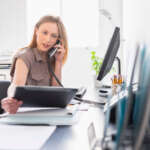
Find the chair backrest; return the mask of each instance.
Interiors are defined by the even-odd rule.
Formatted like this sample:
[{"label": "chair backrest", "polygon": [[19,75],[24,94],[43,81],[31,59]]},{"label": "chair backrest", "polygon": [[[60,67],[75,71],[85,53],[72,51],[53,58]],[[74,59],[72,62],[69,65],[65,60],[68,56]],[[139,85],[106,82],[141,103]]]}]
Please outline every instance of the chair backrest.
[{"label": "chair backrest", "polygon": [[[0,79],[0,101],[5,97],[7,97],[7,90],[10,84],[10,81],[1,81]],[[4,112],[3,111],[1,108],[1,102],[0,104],[0,113]]]},{"label": "chair backrest", "polygon": [[[142,68],[142,64],[144,60],[143,61],[145,54],[145,49],[140,49],[140,45],[137,45],[136,52],[134,60],[130,82],[128,89],[128,91],[127,98],[126,96],[123,100],[121,99],[119,100],[117,110],[117,133],[116,144],[116,148],[114,149],[118,150],[124,146],[124,142],[126,141],[127,133],[127,129],[129,129],[130,123],[133,122],[133,117],[132,119],[133,114],[135,99],[135,94],[136,96],[138,85],[135,92],[134,91],[134,79],[137,75],[138,77],[137,81],[139,84],[139,80],[140,72]],[[138,71],[138,76],[137,74]]]},{"label": "chair backrest", "polygon": [[[150,114],[150,93],[150,69],[149,65],[150,59],[150,55],[149,50],[143,62],[143,66],[141,70],[141,75],[139,88],[138,92],[136,96],[135,102],[134,113],[133,120],[134,118],[134,125],[133,140],[134,145],[133,149],[140,150],[145,143],[143,143],[144,137],[145,139],[149,136],[146,136],[150,133],[146,131],[148,131],[149,130],[150,126],[149,122]],[[145,146],[147,146],[146,144]]]}]

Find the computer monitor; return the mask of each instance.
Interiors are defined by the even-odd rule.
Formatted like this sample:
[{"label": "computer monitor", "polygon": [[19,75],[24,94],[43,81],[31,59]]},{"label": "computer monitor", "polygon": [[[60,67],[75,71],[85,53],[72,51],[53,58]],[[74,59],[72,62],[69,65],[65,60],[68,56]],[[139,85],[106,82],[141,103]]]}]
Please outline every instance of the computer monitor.
[{"label": "computer monitor", "polygon": [[115,29],[112,37],[110,42],[106,53],[101,67],[98,75],[97,80],[101,81],[111,69],[115,58],[117,54],[120,44],[120,29],[119,27],[115,27]]}]

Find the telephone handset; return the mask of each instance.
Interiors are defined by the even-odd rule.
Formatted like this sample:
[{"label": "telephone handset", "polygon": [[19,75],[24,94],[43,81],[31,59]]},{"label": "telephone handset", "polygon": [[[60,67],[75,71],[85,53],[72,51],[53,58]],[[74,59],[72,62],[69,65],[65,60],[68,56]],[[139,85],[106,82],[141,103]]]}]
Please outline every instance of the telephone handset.
[{"label": "telephone handset", "polygon": [[[49,55],[48,53],[49,57],[50,59],[56,52],[58,48],[54,47],[52,47],[49,51]],[[56,44],[55,45],[62,43],[59,41],[61,40],[57,40]]]}]

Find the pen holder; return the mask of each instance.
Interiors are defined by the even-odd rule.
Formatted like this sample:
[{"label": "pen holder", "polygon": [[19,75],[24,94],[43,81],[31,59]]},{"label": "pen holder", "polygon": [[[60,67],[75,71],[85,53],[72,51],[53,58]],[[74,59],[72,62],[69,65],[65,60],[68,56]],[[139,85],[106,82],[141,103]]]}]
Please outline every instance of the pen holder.
[{"label": "pen holder", "polygon": [[112,94],[114,95],[118,93],[120,91],[121,91],[123,83],[123,79],[121,75],[116,76],[118,75],[114,75],[112,79]]}]

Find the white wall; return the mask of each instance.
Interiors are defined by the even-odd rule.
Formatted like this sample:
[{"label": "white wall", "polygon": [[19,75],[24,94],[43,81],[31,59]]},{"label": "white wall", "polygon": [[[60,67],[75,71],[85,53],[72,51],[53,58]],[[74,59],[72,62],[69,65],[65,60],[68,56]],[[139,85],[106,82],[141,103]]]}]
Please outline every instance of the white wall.
[{"label": "white wall", "polygon": [[0,51],[14,51],[19,48],[24,46],[27,40],[26,31],[27,31],[26,22],[26,0],[1,0],[0,3],[0,42]]},{"label": "white wall", "polygon": [[98,25],[99,19],[99,15],[98,6],[99,8],[98,1],[100,0],[93,0],[95,1],[89,0],[72,0],[66,1],[68,0],[62,0],[62,18],[67,30],[68,35],[69,43],[71,47],[97,47],[99,43],[99,35],[98,30],[99,26]]},{"label": "white wall", "polygon": [[[122,9],[123,1],[121,0],[100,0],[100,1],[99,5],[100,9],[105,10],[110,14],[111,18],[110,20],[104,15],[101,12],[100,16],[100,20],[99,27],[100,25],[99,32],[100,37],[99,42],[99,55],[104,56],[106,52],[110,41],[115,27],[117,26],[120,27],[121,33],[120,31],[121,37],[120,47],[117,54],[121,60],[121,73],[124,74],[124,66],[123,51],[123,47],[122,49],[123,44],[122,39],[123,39],[122,34],[122,16],[123,18]],[[115,67],[117,70],[116,64]]]},{"label": "white wall", "polygon": [[107,48],[113,32],[115,27],[116,26],[120,27],[122,31],[122,1],[118,0],[100,0],[100,9],[102,9],[106,10],[111,14],[112,18],[111,20],[108,20],[105,16],[101,14],[100,17],[100,42],[99,40],[100,47],[102,50],[100,51],[104,51],[105,54]]},{"label": "white wall", "polygon": [[63,68],[63,77],[62,77],[64,85],[68,87],[74,87],[87,86],[92,85],[92,74],[90,60],[90,55],[89,51],[83,48],[79,48],[79,47],[77,48],[70,48],[69,53],[69,55],[66,63]]},{"label": "white wall", "polygon": [[135,51],[135,47],[137,42],[143,43],[145,42],[150,43],[150,34],[149,30],[150,26],[150,21],[149,17],[150,11],[149,7],[150,5],[150,1],[144,0],[124,0],[123,11],[123,35],[125,40],[124,47],[124,53],[126,64],[126,77],[128,74],[128,80],[130,77],[132,63]]}]

